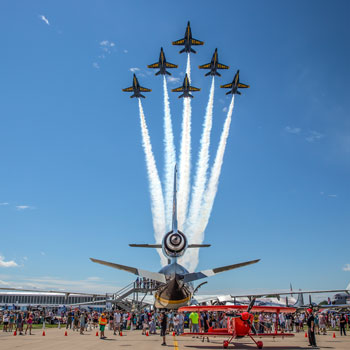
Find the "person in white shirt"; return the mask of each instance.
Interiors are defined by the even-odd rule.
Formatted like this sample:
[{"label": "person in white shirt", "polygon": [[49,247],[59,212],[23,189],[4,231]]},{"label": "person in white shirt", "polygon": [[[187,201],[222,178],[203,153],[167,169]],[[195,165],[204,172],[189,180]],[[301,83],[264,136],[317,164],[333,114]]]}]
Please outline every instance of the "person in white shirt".
[{"label": "person in white shirt", "polygon": [[117,311],[114,314],[114,335],[116,335],[116,334],[117,329],[120,335],[121,316],[122,316],[119,310],[115,310]]}]

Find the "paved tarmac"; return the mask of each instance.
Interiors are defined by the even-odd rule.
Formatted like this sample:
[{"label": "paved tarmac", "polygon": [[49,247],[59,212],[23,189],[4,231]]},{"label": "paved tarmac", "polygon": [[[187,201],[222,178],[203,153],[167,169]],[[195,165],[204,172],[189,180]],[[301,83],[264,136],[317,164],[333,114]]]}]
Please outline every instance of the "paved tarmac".
[{"label": "paved tarmac", "polygon": [[[123,332],[123,336],[114,336],[112,331],[106,331],[107,339],[103,340],[96,336],[96,330],[88,331],[83,335],[68,329],[68,336],[64,336],[65,328],[60,329],[45,329],[46,336],[42,336],[42,330],[33,330],[33,335],[13,336],[13,333],[0,332],[0,349],[11,349],[22,348],[28,350],[44,350],[97,349],[130,349],[151,350],[156,349],[193,350],[197,349],[206,350],[222,349],[223,338],[211,338],[209,343],[203,342],[199,339],[188,337],[167,335],[167,346],[161,346],[161,336],[157,335],[143,336],[140,331],[129,331]],[[309,349],[308,342],[303,333],[298,333],[295,337],[286,339],[262,339],[265,350],[296,350]],[[318,346],[322,349],[350,350],[350,335],[341,337],[336,331],[336,338],[331,337],[333,333],[317,336],[317,340]],[[243,350],[253,350],[257,349],[250,339],[245,338],[234,342],[228,349]]]}]

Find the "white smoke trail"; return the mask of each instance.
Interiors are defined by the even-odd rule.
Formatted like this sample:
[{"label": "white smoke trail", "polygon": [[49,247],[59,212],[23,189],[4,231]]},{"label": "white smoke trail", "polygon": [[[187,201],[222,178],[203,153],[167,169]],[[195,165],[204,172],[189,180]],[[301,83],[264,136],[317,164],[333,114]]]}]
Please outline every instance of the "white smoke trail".
[{"label": "white smoke trail", "polygon": [[[191,152],[191,103],[190,98],[184,98],[183,107],[182,133],[181,140],[180,150],[179,165],[179,175],[178,198],[178,225],[180,230],[182,230],[186,219],[190,188]],[[190,55],[188,55],[186,71],[190,75]]]},{"label": "white smoke trail", "polygon": [[[201,211],[199,217],[198,224],[196,228],[192,238],[194,242],[199,244],[203,242],[205,229],[206,229],[210,216],[214,202],[218,187],[219,179],[223,162],[223,159],[228,138],[234,105],[234,96],[233,94],[229,108],[220,139],[219,144],[213,166],[212,167],[206,191],[205,190]],[[191,258],[188,262],[188,269],[193,272],[198,263],[198,249],[192,249]]]},{"label": "white smoke trail", "polygon": [[[142,137],[143,146],[145,154],[147,170],[149,181],[150,192],[151,200],[151,208],[153,220],[153,225],[155,236],[156,243],[161,243],[166,228],[165,225],[165,218],[164,203],[162,189],[153,153],[149,134],[141,101],[139,98],[139,107],[140,121]],[[168,262],[161,252],[161,250],[158,250],[161,260],[162,265],[164,265]]]},{"label": "white smoke trail", "polygon": [[205,189],[207,178],[207,172],[209,164],[209,158],[210,136],[211,131],[212,127],[212,118],[213,110],[215,81],[213,76],[205,117],[204,121],[202,134],[200,142],[200,149],[197,163],[197,167],[196,174],[192,191],[192,196],[188,219],[186,223],[187,230],[191,243],[197,243],[193,237],[192,237],[195,226],[198,221],[198,218],[202,203],[202,200]]},{"label": "white smoke trail", "polygon": [[191,67],[190,58],[190,54],[189,52],[187,58],[186,73],[188,77],[189,81],[190,83],[191,81]]},{"label": "white smoke trail", "polygon": [[176,159],[176,153],[174,144],[174,140],[171,117],[167,84],[165,76],[163,78],[164,102],[164,134],[165,156],[165,216],[165,223],[168,231],[170,229],[172,217],[172,206],[174,170]]}]

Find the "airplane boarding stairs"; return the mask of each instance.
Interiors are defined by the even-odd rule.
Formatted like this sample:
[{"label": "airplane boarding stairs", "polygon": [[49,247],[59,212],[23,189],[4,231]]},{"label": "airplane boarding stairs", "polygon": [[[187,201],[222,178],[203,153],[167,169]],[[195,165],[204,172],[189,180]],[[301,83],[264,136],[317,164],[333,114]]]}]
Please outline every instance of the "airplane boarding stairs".
[{"label": "airplane boarding stairs", "polygon": [[148,282],[144,283],[142,282],[132,282],[112,295],[113,296],[105,301],[109,303],[113,304],[128,312],[133,311],[138,311],[145,307],[151,304],[144,299],[148,295],[152,295],[156,288]]}]

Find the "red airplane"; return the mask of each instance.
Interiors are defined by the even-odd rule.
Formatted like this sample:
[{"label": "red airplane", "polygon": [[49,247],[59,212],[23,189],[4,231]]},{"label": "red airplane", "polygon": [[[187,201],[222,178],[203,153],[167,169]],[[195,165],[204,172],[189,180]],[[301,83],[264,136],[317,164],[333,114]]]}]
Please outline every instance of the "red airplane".
[{"label": "red airplane", "polygon": [[227,338],[223,343],[223,348],[227,348],[233,339],[237,339],[249,336],[255,343],[258,349],[263,349],[263,341],[256,341],[253,337],[292,337],[295,335],[291,333],[277,333],[277,323],[275,326],[275,333],[257,333],[253,325],[254,319],[254,315],[250,312],[258,312],[277,313],[276,321],[277,320],[280,312],[287,313],[292,313],[296,312],[296,308],[286,307],[264,306],[253,306],[256,299],[253,299],[248,307],[244,305],[229,305],[207,306],[191,306],[178,308],[180,312],[225,312],[227,319],[227,328],[214,328],[210,327],[206,333],[184,333],[183,336],[223,337]]}]

